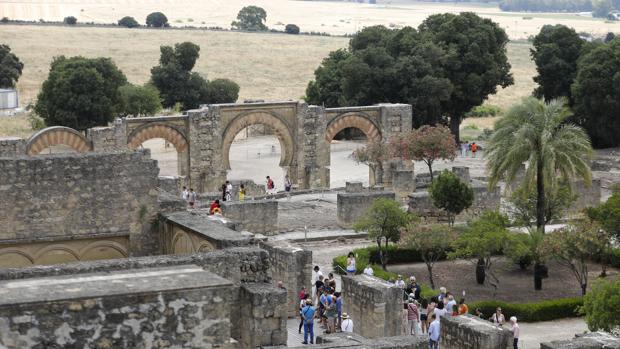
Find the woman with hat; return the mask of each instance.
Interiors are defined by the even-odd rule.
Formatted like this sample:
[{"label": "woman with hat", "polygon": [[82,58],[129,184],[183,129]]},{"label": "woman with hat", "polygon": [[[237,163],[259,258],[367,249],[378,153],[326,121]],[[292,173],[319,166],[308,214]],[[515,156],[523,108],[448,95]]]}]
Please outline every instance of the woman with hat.
[{"label": "woman with hat", "polygon": [[409,327],[409,334],[418,336],[419,316],[419,311],[415,300],[413,297],[409,297],[408,301],[407,310],[408,314],[407,316]]},{"label": "woman with hat", "polygon": [[353,322],[350,318],[350,317],[347,313],[343,313],[342,316],[342,321],[341,328],[342,332],[346,332],[351,333],[353,332]]}]

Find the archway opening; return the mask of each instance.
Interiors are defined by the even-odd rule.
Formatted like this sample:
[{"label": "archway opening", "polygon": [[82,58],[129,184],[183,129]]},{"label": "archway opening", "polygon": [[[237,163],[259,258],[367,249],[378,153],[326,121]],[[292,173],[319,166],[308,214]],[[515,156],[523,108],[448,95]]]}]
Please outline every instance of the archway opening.
[{"label": "archway opening", "polygon": [[45,148],[41,150],[37,155],[53,154],[74,153],[78,153],[78,151],[70,146],[69,145],[61,144],[56,144]]},{"label": "archway opening", "polygon": [[159,176],[180,176],[180,166],[178,153],[174,145],[162,138],[153,138],[145,141],[139,146],[142,148],[149,149],[151,153],[151,158],[157,161],[160,171]]},{"label": "archway opening", "polygon": [[279,191],[284,189],[284,184],[285,169],[280,167],[282,155],[282,145],[280,140],[267,125],[253,125],[244,128],[236,134],[232,143],[228,154],[230,165],[230,169],[227,174],[227,180],[250,180],[259,185],[266,185],[266,176],[269,176],[274,181],[275,189]]},{"label": "archway opening", "polygon": [[344,187],[346,182],[353,181],[363,182],[364,186],[369,186],[369,167],[364,164],[357,164],[350,155],[356,150],[363,147],[367,144],[367,137],[363,131],[354,127],[347,127],[336,134],[330,143],[330,188],[337,188]]}]

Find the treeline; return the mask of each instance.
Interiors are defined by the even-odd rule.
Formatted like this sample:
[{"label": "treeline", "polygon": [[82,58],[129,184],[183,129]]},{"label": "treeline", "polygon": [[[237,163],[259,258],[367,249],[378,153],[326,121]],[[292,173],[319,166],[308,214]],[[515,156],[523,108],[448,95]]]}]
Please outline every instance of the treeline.
[{"label": "treeline", "polygon": [[500,9],[504,11],[517,11],[540,12],[581,12],[592,11],[592,0],[501,0],[499,4]]}]

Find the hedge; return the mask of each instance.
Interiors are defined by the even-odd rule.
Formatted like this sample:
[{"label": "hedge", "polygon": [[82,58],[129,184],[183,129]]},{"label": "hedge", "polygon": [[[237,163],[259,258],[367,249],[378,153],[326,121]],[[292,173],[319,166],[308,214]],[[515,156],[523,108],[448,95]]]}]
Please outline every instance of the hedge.
[{"label": "hedge", "polygon": [[580,309],[583,305],[583,297],[573,297],[530,303],[509,303],[497,301],[481,301],[468,304],[470,313],[474,314],[476,308],[479,308],[485,318],[489,318],[495,311],[497,307],[501,307],[503,313],[507,319],[511,316],[516,316],[519,322],[530,322],[549,321],[557,319],[582,316]]}]

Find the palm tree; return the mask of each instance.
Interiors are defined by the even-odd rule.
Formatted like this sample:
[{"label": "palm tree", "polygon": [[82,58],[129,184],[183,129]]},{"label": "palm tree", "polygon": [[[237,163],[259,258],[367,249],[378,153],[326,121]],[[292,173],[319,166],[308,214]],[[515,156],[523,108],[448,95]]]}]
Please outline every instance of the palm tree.
[{"label": "palm tree", "polygon": [[536,224],[537,230],[544,232],[545,220],[545,187],[555,185],[558,178],[568,182],[571,178],[580,177],[588,184],[591,180],[591,173],[588,163],[592,156],[592,149],[589,137],[582,128],[565,121],[571,114],[564,99],[554,99],[548,102],[531,97],[523,99],[522,103],[511,108],[507,114],[496,122],[495,131],[487,147],[487,166],[490,173],[490,186],[494,187],[501,178],[509,182],[513,181],[523,163],[528,162],[529,166],[526,171],[524,185],[530,188],[536,183]]}]

